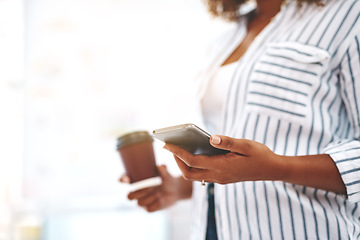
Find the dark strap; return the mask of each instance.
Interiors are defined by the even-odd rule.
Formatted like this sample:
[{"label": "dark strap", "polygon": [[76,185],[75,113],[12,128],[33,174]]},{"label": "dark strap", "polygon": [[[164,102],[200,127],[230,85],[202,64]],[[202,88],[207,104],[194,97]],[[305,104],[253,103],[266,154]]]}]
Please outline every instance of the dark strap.
[{"label": "dark strap", "polygon": [[217,240],[217,232],[216,228],[215,213],[214,194],[214,185],[213,183],[209,183],[207,187],[208,199],[208,214],[207,225],[206,240]]}]

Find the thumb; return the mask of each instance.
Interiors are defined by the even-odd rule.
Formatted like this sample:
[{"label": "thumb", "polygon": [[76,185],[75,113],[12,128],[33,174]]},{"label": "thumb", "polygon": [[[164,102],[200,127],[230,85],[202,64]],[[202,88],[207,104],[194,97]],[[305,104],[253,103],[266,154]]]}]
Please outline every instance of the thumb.
[{"label": "thumb", "polygon": [[226,136],[216,135],[212,135],[210,139],[210,144],[215,147],[221,149],[227,150],[231,152],[237,153],[243,155],[247,155],[250,149],[251,145],[249,141],[250,140],[233,138]]},{"label": "thumb", "polygon": [[121,176],[119,180],[121,183],[131,183],[131,181],[130,177],[126,174],[125,174]]}]

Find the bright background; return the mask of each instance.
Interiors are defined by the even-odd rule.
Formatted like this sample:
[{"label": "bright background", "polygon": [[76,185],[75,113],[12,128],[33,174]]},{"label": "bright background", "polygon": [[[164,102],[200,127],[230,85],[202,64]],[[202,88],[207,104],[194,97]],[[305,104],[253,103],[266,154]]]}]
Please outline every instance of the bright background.
[{"label": "bright background", "polygon": [[[228,25],[210,18],[200,0],[21,0],[0,0],[0,108],[2,113],[0,120],[0,232],[0,240],[81,240],[144,239],[169,240],[186,239],[189,231],[191,210],[190,201],[182,202],[167,210],[149,214],[126,199],[129,188],[117,181],[124,171],[115,148],[117,136],[132,130],[148,130],[196,120],[192,100],[193,81],[201,54],[209,41]],[[166,164],[173,175],[180,175],[171,155],[161,149],[162,143],[155,142],[157,162]]]}]

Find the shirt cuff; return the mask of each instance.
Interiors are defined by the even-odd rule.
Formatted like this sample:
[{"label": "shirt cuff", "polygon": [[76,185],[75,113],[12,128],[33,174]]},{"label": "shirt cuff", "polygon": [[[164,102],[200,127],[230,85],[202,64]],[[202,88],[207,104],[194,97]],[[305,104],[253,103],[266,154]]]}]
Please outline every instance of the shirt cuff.
[{"label": "shirt cuff", "polygon": [[335,163],[341,175],[343,181],[346,187],[347,194],[349,202],[360,202],[360,141],[354,140],[344,140],[344,141],[333,143],[327,146],[324,151],[327,155],[328,153]]}]

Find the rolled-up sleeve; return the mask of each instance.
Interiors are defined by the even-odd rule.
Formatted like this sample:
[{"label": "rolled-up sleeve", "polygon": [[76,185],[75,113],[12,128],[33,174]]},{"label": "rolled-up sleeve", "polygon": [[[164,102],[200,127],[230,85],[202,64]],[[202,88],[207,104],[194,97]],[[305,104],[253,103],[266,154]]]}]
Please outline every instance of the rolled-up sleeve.
[{"label": "rolled-up sleeve", "polygon": [[340,173],[347,190],[347,194],[349,202],[360,202],[360,142],[356,140],[347,140],[338,143],[329,145],[325,152],[325,153],[329,154],[334,161]]},{"label": "rolled-up sleeve", "polygon": [[338,140],[329,144],[325,150],[325,152],[331,156],[339,170],[344,183],[346,185],[348,200],[351,202],[360,202],[360,40],[360,33],[352,39],[341,63],[341,70],[339,76],[340,92],[347,114],[349,123],[348,133],[349,139]]}]

